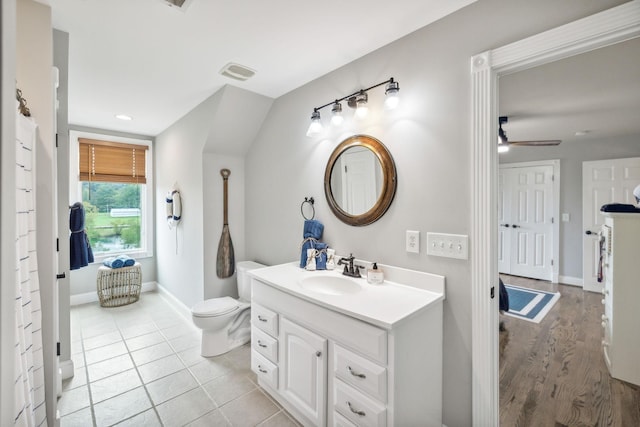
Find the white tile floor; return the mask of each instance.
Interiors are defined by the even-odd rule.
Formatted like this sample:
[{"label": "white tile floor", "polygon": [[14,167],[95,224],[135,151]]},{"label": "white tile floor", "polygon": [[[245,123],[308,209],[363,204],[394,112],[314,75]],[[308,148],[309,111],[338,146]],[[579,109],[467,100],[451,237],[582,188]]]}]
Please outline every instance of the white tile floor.
[{"label": "white tile floor", "polygon": [[74,377],[63,382],[63,393],[58,403],[62,427],[111,426],[248,426],[276,427],[300,426],[286,412],[257,386],[256,377],[250,370],[250,345],[245,345],[219,357],[205,358],[199,355],[200,332],[191,322],[183,317],[157,292],[142,293],[139,302],[121,307],[103,308],[97,303],[71,307],[72,358],[75,370]]}]

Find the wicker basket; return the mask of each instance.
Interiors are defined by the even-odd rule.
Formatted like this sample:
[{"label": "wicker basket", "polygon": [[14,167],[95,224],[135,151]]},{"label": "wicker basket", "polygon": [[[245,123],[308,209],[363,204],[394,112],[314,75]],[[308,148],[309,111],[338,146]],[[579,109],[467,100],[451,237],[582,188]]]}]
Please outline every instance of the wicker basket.
[{"label": "wicker basket", "polygon": [[142,277],[140,264],[136,262],[134,266],[114,269],[104,266],[98,267],[97,282],[97,292],[99,297],[100,305],[104,307],[115,307],[130,304],[138,301],[141,289]]}]

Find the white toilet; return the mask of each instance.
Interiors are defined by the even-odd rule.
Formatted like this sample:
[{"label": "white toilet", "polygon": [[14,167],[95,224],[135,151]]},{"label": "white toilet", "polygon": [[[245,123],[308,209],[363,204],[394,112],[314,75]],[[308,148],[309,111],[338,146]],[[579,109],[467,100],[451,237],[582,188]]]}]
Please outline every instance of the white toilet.
[{"label": "white toilet", "polygon": [[246,271],[266,266],[252,261],[243,261],[236,264],[236,276],[239,296],[237,300],[231,297],[224,297],[209,299],[195,304],[191,310],[194,324],[202,330],[201,355],[205,357],[220,355],[248,342],[251,336],[250,323],[251,281]]}]

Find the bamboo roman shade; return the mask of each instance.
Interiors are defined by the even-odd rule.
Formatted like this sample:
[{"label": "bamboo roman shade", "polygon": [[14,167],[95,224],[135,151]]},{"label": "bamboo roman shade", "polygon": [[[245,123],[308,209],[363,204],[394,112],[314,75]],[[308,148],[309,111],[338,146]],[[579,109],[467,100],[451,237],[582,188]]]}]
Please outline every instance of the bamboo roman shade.
[{"label": "bamboo roman shade", "polygon": [[121,183],[147,183],[145,174],[146,168],[146,151],[149,147],[142,145],[136,145],[116,142],[79,138],[79,163],[80,181],[116,182]]}]

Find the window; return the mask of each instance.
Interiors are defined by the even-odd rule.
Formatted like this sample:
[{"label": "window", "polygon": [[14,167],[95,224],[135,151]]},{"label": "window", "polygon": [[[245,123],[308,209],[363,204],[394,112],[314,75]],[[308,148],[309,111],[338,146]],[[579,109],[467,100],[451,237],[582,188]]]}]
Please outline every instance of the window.
[{"label": "window", "polygon": [[113,137],[102,135],[89,137],[85,134],[72,132],[71,141],[77,142],[73,148],[77,149],[76,162],[72,162],[75,178],[72,175],[72,185],[77,189],[70,194],[77,194],[85,209],[85,225],[94,254],[98,259],[116,254],[125,253],[141,256],[150,256],[152,251],[152,204],[146,202],[151,200],[150,142]]}]

